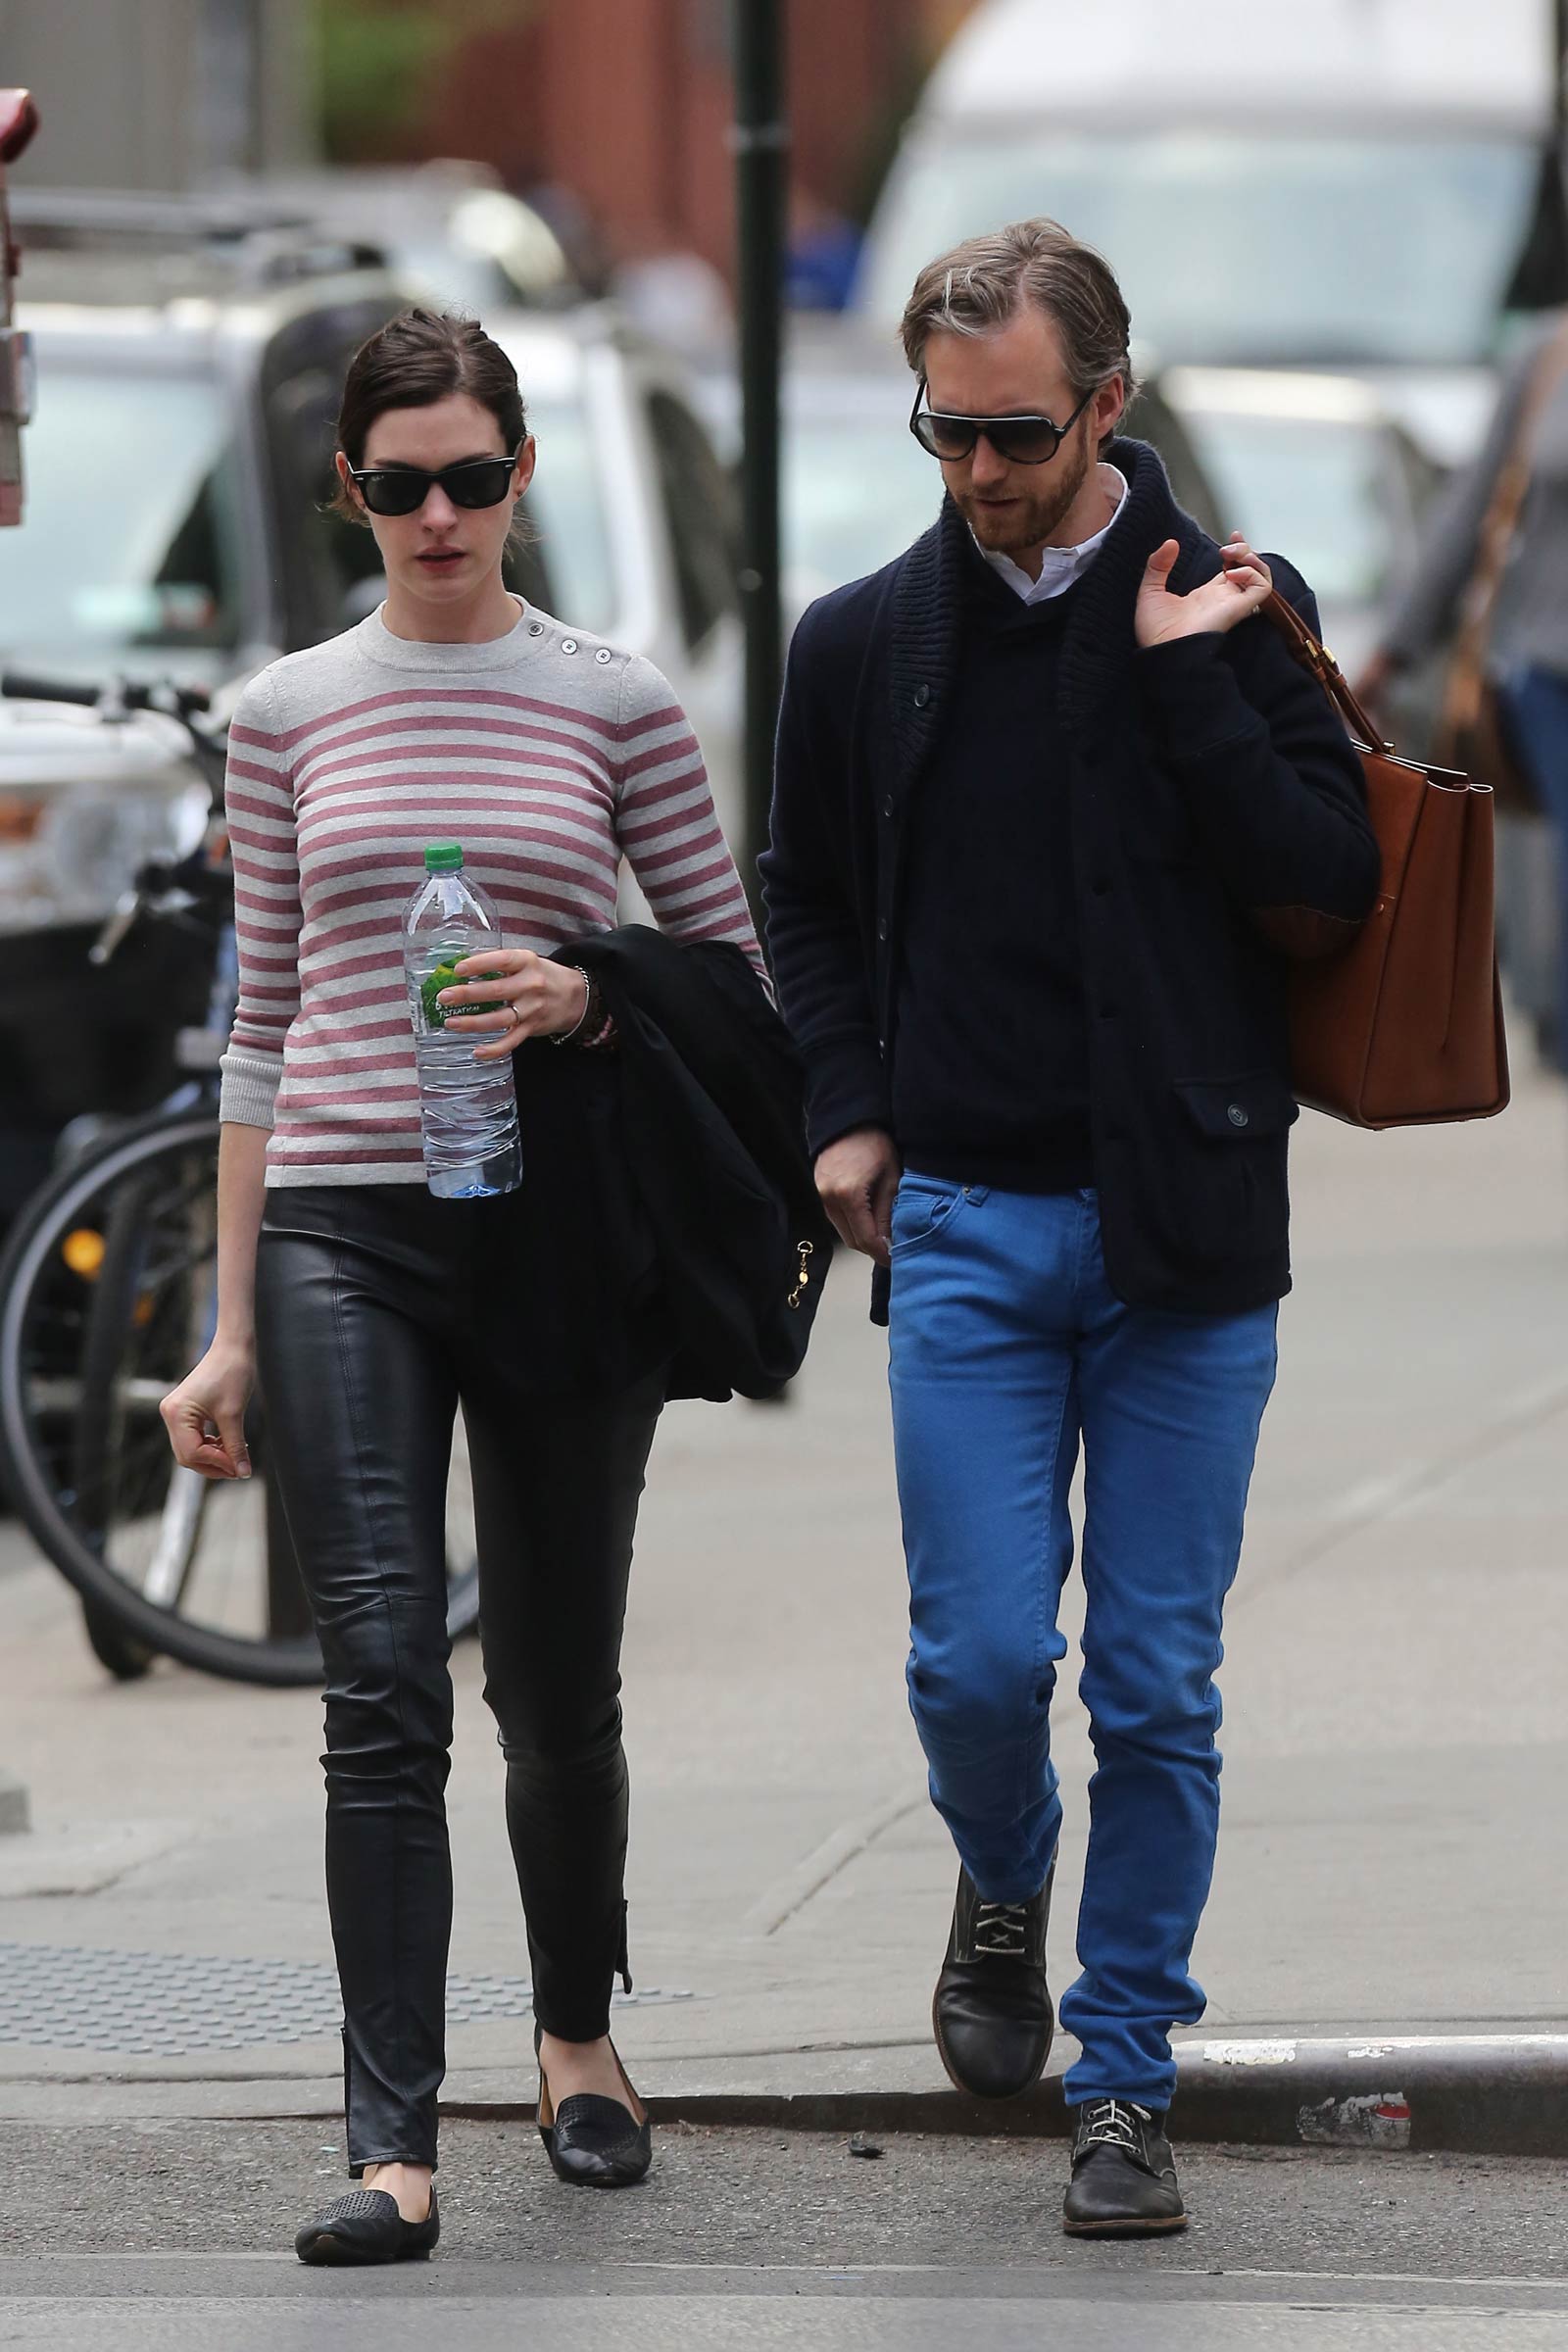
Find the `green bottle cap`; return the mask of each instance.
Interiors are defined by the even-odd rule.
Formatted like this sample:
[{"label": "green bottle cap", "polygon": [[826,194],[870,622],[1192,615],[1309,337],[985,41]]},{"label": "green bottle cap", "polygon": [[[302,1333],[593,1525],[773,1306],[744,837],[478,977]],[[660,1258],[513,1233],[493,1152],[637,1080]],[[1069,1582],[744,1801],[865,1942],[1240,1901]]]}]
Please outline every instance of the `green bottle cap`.
[{"label": "green bottle cap", "polygon": [[456,871],[464,866],[464,852],[461,845],[453,843],[428,845],[424,852],[424,864],[427,871],[434,872]]}]

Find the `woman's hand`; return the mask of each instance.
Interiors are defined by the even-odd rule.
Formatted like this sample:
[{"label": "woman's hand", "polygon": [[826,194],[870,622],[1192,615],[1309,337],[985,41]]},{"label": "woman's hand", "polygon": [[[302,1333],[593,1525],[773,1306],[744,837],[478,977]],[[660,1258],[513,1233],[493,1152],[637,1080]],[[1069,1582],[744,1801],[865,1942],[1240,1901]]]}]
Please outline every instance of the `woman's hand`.
[{"label": "woman's hand", "polygon": [[1237,531],[1222,549],[1222,572],[1184,595],[1173,595],[1166,584],[1181,550],[1175,538],[1165,541],[1150,558],[1136,604],[1135,632],[1139,647],[1145,649],[1200,633],[1224,633],[1264,604],[1272,588],[1272,576],[1267,566]]},{"label": "woman's hand", "polygon": [[178,1464],[213,1479],[247,1479],[253,1474],[244,1434],[244,1415],[255,1381],[254,1353],[250,1348],[231,1346],[219,1339],[181,1384],[162,1400],[160,1408]]},{"label": "woman's hand", "polygon": [[[529,951],[500,950],[465,957],[454,968],[458,974],[475,976],[440,992],[436,1000],[447,1011],[446,1027],[459,1032],[488,1033],[498,1041],[477,1046],[474,1058],[498,1060],[531,1037],[564,1035],[578,1026],[586,1011],[587,993],[581,972]],[[462,1011],[464,1004],[498,1005],[502,1008],[479,1013]]]}]

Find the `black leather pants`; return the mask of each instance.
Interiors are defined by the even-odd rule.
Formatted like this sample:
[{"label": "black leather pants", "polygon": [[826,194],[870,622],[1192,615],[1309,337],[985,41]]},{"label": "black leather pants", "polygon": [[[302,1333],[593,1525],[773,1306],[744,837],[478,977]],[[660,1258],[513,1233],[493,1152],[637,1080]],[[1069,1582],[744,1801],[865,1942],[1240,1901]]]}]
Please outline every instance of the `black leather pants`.
[{"label": "black leather pants", "polygon": [[478,1543],[485,1690],[507,1761],[507,1818],[528,1931],[536,2017],[552,2034],[582,2041],[606,2033],[613,1973],[625,1964],[623,1885],[628,1789],[620,1730],[618,1658],[635,1520],[663,1388],[657,1375],[605,1399],[552,1396],[547,1369],[528,1353],[525,1299],[497,1310],[497,1271],[519,1197],[470,1203],[435,1200],[420,1184],[272,1191],[257,1258],[259,1375],[277,1478],[325,1655],[326,1884],[344,2004],[349,2163],[435,2162],[452,1889],[444,1796],[454,1717],[445,1618],[445,1497],[453,1427],[460,1402],[468,1438]]}]

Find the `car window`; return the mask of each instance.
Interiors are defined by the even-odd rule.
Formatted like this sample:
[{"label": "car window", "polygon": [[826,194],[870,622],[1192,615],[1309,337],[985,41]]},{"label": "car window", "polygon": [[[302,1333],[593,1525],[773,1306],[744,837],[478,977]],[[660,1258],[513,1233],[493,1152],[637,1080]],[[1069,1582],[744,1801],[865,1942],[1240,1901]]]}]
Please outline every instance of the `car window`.
[{"label": "car window", "polygon": [[935,520],[944,495],[940,469],[904,428],[905,387],[895,378],[883,403],[848,408],[834,407],[830,389],[805,385],[788,404],[784,428],[781,499],[783,553],[792,600],[803,604],[832,588],[866,575],[899,555]]},{"label": "car window", "polygon": [[1221,510],[1219,494],[1231,495],[1209,468],[1204,452],[1154,384],[1147,383],[1138,388],[1122,428],[1129,437],[1149,442],[1162,459],[1176,503],[1216,539],[1223,538],[1233,525]]},{"label": "car window", "polygon": [[685,404],[667,391],[656,389],[648,394],[647,412],[656,451],[662,504],[669,533],[683,636],[690,649],[699,646],[736,603],[733,516],[730,486],[702,427]]},{"label": "car window", "polygon": [[1020,135],[1001,126],[987,136],[921,143],[891,181],[869,242],[860,307],[892,325],[926,259],[991,223],[1048,212],[1114,260],[1137,335],[1166,363],[1467,364],[1487,357],[1536,200],[1539,165],[1534,140],[1498,134],[1390,135],[1380,123],[1366,134],[1319,135],[1184,125],[1082,130],[1041,122]]},{"label": "car window", "polygon": [[118,363],[57,358],[40,338],[37,416],[28,429],[26,510],[0,572],[0,653],[19,665],[24,657],[38,666],[167,668],[169,656],[233,649],[242,640],[242,524],[231,413],[220,383],[204,372],[136,372]]},{"label": "car window", "polygon": [[1284,553],[1301,569],[1322,602],[1375,603],[1383,596],[1397,556],[1397,515],[1391,497],[1390,442],[1379,424],[1346,419],[1214,410],[1189,418],[1208,468],[1237,521],[1259,548]]},{"label": "car window", "polygon": [[278,490],[280,538],[288,554],[288,588],[285,632],[290,648],[319,641],[353,623],[379,601],[380,560],[371,532],[327,511],[336,483],[333,456],[340,378],[321,366],[284,378],[270,394],[267,419]]},{"label": "car window", "polygon": [[534,592],[514,581],[521,592],[571,626],[602,635],[612,634],[620,608],[604,490],[602,462],[580,394],[561,392],[537,396],[525,382],[528,426],[537,446],[536,472],[524,505],[535,534],[531,551],[542,582]]},{"label": "car window", "polygon": [[529,604],[554,613],[556,593],[549,552],[534,532],[527,529],[526,524],[517,542],[508,550],[504,565],[504,577],[508,587]]}]

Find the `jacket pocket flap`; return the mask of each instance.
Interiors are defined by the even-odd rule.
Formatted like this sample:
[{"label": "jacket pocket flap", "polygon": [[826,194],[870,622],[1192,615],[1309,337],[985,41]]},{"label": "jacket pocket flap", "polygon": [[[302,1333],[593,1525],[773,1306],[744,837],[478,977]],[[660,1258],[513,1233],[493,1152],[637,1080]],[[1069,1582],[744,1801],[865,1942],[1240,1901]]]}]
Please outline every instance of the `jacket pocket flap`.
[{"label": "jacket pocket flap", "polygon": [[1176,1090],[1199,1129],[1209,1138],[1241,1142],[1255,1141],[1283,1134],[1298,1115],[1298,1106],[1288,1089],[1274,1073],[1264,1071],[1226,1080],[1196,1080],[1177,1083]]}]

